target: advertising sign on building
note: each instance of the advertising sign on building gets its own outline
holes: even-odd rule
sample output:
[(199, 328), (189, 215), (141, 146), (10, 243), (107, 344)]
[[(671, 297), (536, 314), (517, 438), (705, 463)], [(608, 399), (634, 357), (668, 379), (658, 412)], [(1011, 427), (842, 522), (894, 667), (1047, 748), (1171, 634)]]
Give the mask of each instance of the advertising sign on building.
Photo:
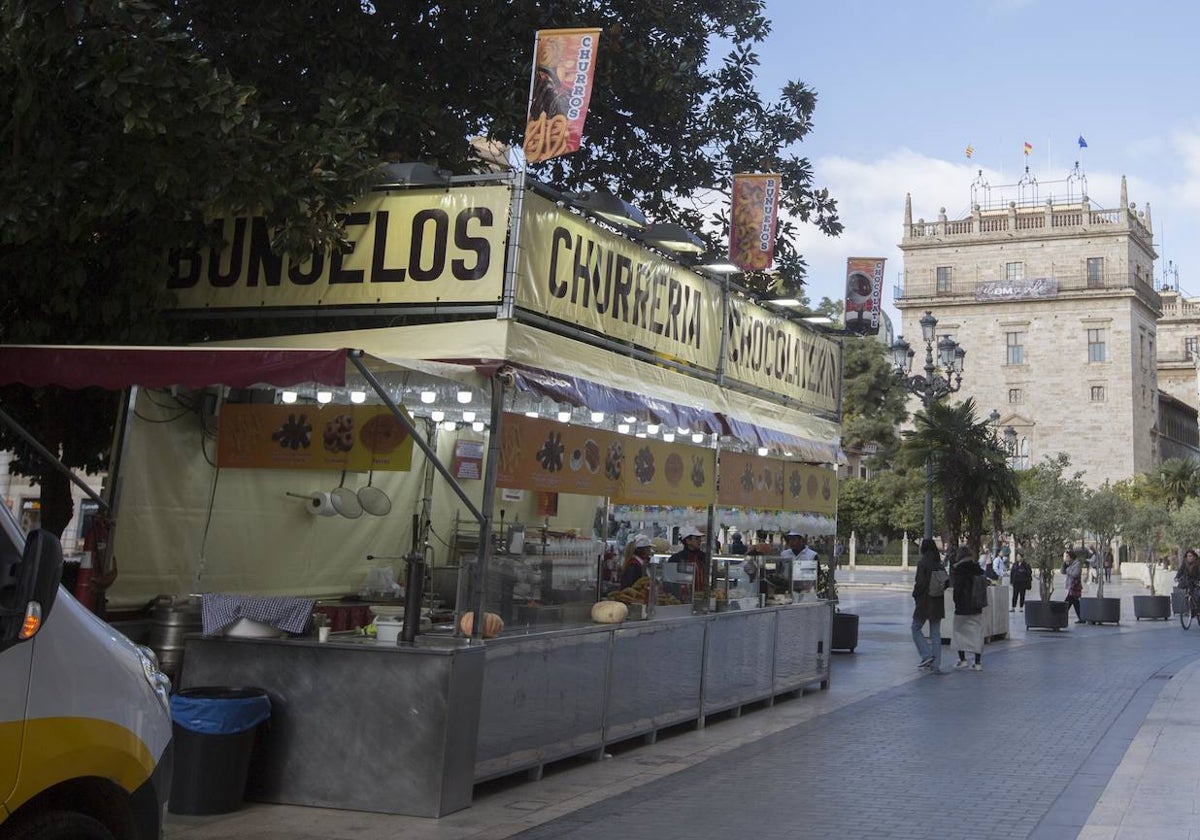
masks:
[(987, 282), (977, 284), (975, 290), (975, 297), (977, 301), (1034, 299), (1057, 297), (1058, 291), (1057, 279), (1053, 278), (1041, 278), (1025, 280), (1010, 280)]
[(861, 335), (877, 336), (880, 326), (881, 298), (885, 262), (884, 258), (852, 258), (847, 259), (846, 293), (844, 313), (846, 330)]
[(370, 194), (342, 216), (349, 248), (335, 253), (318, 252), (303, 263), (271, 252), (272, 231), (262, 216), (216, 219), (214, 230), (226, 244), (222, 249), (198, 248), (176, 250), (169, 255), (168, 288), (174, 293), (179, 309), (419, 304), (482, 303), (497, 302), (501, 298), (510, 196), (508, 187), (475, 186), (432, 190), (418, 189)]

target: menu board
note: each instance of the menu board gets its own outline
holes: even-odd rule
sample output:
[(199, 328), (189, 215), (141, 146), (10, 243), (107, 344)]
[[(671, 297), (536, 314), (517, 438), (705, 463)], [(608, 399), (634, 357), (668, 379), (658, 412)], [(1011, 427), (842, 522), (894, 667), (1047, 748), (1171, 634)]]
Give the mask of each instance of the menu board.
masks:
[(617, 503), (699, 506), (711, 504), (715, 498), (715, 453), (707, 448), (633, 437), (612, 432), (510, 413), (503, 415), (497, 486), (543, 491), (611, 497)]
[(413, 442), (404, 427), (386, 406), (308, 405), (282, 405), (227, 403), (220, 409), (217, 454), (217, 463), (220, 468), (379, 470), (406, 471), (411, 469)]

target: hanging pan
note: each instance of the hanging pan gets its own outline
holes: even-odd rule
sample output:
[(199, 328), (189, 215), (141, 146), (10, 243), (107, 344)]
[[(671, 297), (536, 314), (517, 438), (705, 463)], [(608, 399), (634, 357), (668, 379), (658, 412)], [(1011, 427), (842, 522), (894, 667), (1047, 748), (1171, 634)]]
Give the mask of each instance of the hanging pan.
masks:
[(380, 516), (387, 515), (391, 509), (391, 501), (389, 497), (383, 490), (372, 486), (373, 470), (369, 474), (368, 485), (357, 490), (357, 498), (363, 511), (371, 515)]
[(344, 487), (345, 471), (343, 471), (339, 485), (330, 494), (332, 504), (337, 513), (346, 518), (355, 519), (360, 518), (363, 512), (363, 507), (354, 491), (348, 488)]

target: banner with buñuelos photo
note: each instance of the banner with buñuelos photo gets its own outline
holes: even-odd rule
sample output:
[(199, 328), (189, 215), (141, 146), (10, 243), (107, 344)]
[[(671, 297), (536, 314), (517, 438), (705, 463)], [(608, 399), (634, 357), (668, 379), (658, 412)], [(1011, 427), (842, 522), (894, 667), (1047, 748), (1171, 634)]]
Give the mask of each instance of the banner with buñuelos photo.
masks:
[(578, 151), (592, 91), (595, 62), (600, 30), (596, 28), (539, 30), (535, 40), (535, 57), (524, 142), (524, 152), (528, 163), (542, 162), (558, 156)]
[(730, 261), (744, 272), (767, 270), (772, 264), (775, 241), (775, 230), (781, 181), (779, 174), (734, 174), (733, 179), (730, 234)]

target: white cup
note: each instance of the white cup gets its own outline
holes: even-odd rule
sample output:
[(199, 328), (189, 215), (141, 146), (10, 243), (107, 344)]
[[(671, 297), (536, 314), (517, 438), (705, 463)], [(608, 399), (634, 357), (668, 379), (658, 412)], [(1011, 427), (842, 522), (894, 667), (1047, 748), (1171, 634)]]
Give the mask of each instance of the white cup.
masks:
[(329, 640), (330, 632), (330, 627), (326, 626), (322, 626), (318, 628), (318, 636), (319, 642), (326, 642)]

